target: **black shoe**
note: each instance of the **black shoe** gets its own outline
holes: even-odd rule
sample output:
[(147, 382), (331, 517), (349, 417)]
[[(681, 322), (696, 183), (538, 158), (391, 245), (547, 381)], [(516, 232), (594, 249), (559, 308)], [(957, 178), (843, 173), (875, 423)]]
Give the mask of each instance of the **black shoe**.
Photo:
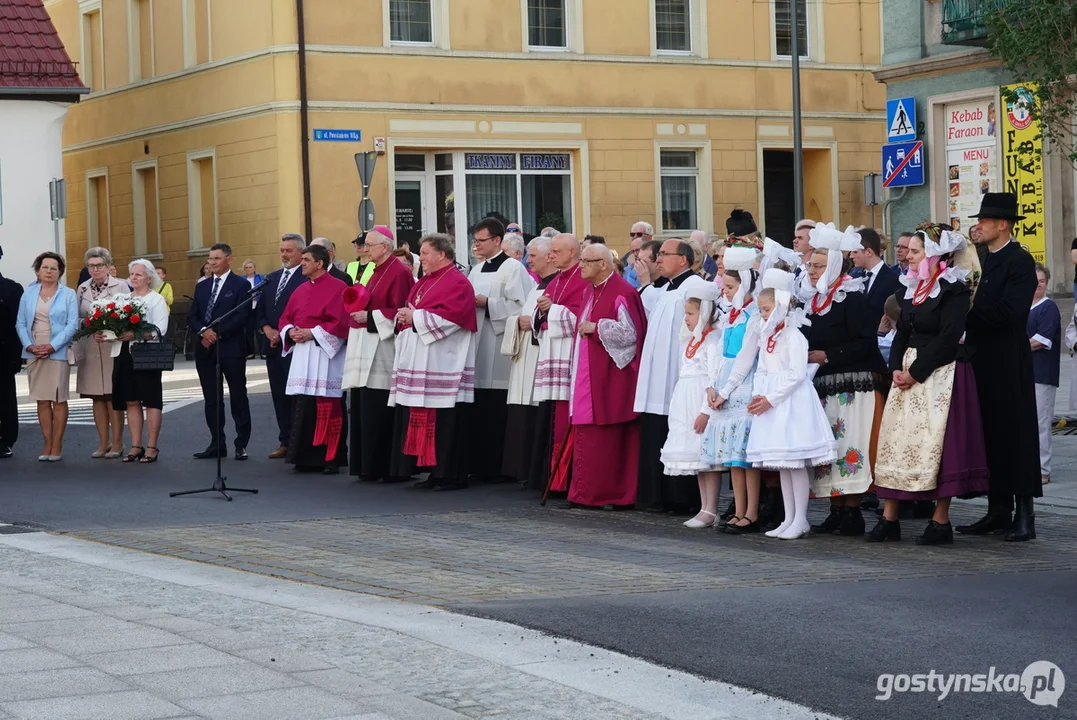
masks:
[(433, 486), (433, 490), (441, 492), (452, 491), (456, 490), (467, 489), (469, 486), (467, 481), (442, 481)]
[(380, 484), (394, 484), (406, 482), (413, 479), (409, 476), (385, 476), (387, 477), (377, 478), (376, 482)]
[(335, 475), (339, 474), (339, 466), (327, 466), (322, 469), (322, 474), (327, 475)]
[(951, 546), (954, 542), (953, 533), (953, 529), (951, 523), (941, 524), (933, 520), (931, 520), (925, 529), (924, 533), (915, 540), (915, 544), (929, 546), (946, 544)]
[(865, 535), (865, 521), (860, 507), (849, 508), (847, 507), (837, 530), (837, 534), (843, 536), (851, 536), (856, 537)]
[(240, 461), (245, 461), (249, 458), (245, 448), (240, 447), (236, 447), (234, 457), (235, 460)]
[(727, 522), (734, 517), (735, 513), (735, 500), (730, 500), (729, 504), (726, 510), (719, 516), (719, 520)]
[(4, 445), (0, 445), (0, 459), (5, 459), (13, 457), (13, 451), (11, 447)]
[(847, 509), (843, 506), (837, 506), (831, 505), (830, 513), (821, 523), (811, 526), (811, 532), (818, 534), (831, 534), (836, 531), (841, 524)]
[(217, 458), (218, 456), (223, 457), (227, 454), (221, 449), (214, 446), (209, 446), (203, 451), (194, 453), (193, 457), (197, 459), (210, 459)]
[(932, 501), (917, 501), (913, 503), (912, 516), (915, 519), (927, 519), (932, 518), (935, 512), (935, 503)]
[(1031, 496), (1019, 496), (1016, 500), (1016, 510), (1011, 529), (1004, 537), (1004, 541), (1017, 542), (1028, 541), (1036, 538), (1034, 518), (1034, 502)]
[(1013, 525), (1013, 520), (1009, 512), (1001, 513), (989, 509), (988, 514), (976, 522), (969, 525), (956, 526), (955, 531), (962, 534), (977, 535), (985, 535), (996, 532), (1003, 531), (1009, 531)]
[(724, 532), (727, 534), (737, 535), (744, 534), (752, 534), (761, 532), (761, 529), (757, 521), (752, 521), (745, 525), (732, 525), (726, 524)]
[(867, 493), (862, 496), (860, 506), (862, 510), (873, 510), (880, 507), (879, 499), (875, 493)]
[(438, 484), (438, 482), (430, 478), (416, 482), (411, 486), (412, 489), (425, 490), (431, 490), (435, 488)]
[(875, 543), (889, 541), (900, 542), (901, 538), (900, 521), (889, 521), (884, 518), (880, 518), (876, 526), (865, 537), (865, 541)]

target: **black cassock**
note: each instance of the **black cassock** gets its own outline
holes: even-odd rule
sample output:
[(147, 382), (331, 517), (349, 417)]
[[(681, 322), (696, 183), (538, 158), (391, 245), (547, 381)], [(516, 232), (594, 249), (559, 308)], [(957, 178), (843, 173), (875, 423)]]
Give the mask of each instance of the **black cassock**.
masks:
[(1039, 442), (1031, 349), (1026, 332), (1027, 320), (1037, 282), (1033, 257), (1014, 240), (1001, 249), (983, 257), (982, 276), (967, 319), (966, 340), (978, 388), (990, 479), (990, 495), (1012, 508), (1013, 496), (1041, 497), (1042, 491), (1039, 458)]

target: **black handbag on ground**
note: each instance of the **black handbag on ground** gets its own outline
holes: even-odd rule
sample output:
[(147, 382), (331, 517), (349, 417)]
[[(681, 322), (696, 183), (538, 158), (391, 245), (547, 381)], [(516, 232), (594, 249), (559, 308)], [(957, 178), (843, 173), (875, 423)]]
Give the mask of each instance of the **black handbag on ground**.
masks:
[(128, 344), (133, 363), (133, 369), (137, 371), (174, 371), (175, 346), (173, 341), (162, 336), (158, 328), (154, 328), (154, 333), (159, 342), (133, 341)]

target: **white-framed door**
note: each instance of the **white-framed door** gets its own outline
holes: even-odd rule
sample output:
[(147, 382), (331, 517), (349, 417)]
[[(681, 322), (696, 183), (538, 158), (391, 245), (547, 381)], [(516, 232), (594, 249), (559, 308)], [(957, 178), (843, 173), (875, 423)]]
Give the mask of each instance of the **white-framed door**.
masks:
[(398, 172), (396, 176), (394, 186), (394, 201), (395, 215), (394, 222), (396, 241), (398, 245), (406, 241), (413, 252), (418, 252), (420, 240), (430, 226), (429, 187), (427, 174), (423, 172)]

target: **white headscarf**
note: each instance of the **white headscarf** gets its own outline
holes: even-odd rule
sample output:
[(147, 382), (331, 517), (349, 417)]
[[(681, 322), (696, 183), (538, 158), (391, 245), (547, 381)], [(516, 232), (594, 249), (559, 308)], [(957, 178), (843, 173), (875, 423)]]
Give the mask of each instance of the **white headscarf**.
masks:
[[(924, 230), (916, 232), (924, 243), (925, 259), (916, 267), (910, 266), (907, 273), (898, 278), (906, 286), (905, 299), (913, 299), (920, 281), (929, 281), (939, 264), (943, 264), (943, 270), (934, 281), (925, 298), (936, 298), (941, 291), (941, 281), (945, 280), (954, 283), (964, 283), (970, 272), (969, 268), (957, 267), (956, 256), (970, 247), (967, 238), (954, 231), (942, 230), (938, 242), (934, 241)], [(941, 263), (938, 258), (952, 253), (956, 255), (954, 264)]]
[(794, 277), (792, 273), (777, 269), (772, 267), (764, 273), (761, 283), (763, 289), (773, 289), (775, 297), (775, 306), (769, 317), (763, 326), (760, 337), (769, 338), (781, 322), (786, 322), (786, 327), (796, 329), (802, 326), (810, 324), (802, 309), (798, 308), (791, 311), (790, 307), (793, 298), (792, 293), (794, 282)]
[[(850, 224), (844, 232), (837, 230), (833, 223), (818, 223), (810, 232), (810, 244), (813, 249), (827, 251), (827, 268), (814, 286), (808, 281), (801, 283), (800, 289), (802, 294), (800, 299), (805, 302), (810, 302), (815, 295), (829, 296), (832, 286), (841, 276), (846, 252), (863, 249), (860, 236)], [(863, 278), (852, 278), (846, 277), (834, 293), (833, 302), (838, 303), (843, 301), (846, 293), (863, 290), (865, 282)], [(819, 314), (826, 314), (829, 310), (829, 303)]]
[(751, 273), (759, 254), (755, 248), (737, 246), (727, 247), (723, 260), (725, 270), (737, 272), (740, 280), (740, 286), (732, 300), (731, 307), (739, 311), (745, 306), (745, 298), (751, 286), (752, 277)]
[[(718, 296), (718, 287), (711, 282), (688, 291), (685, 297), (686, 300), (696, 299), (700, 301), (700, 315), (695, 329), (690, 336), (697, 342), (702, 341), (703, 333), (708, 325), (716, 321), (715, 309)], [(685, 331), (688, 326), (682, 326)]]

